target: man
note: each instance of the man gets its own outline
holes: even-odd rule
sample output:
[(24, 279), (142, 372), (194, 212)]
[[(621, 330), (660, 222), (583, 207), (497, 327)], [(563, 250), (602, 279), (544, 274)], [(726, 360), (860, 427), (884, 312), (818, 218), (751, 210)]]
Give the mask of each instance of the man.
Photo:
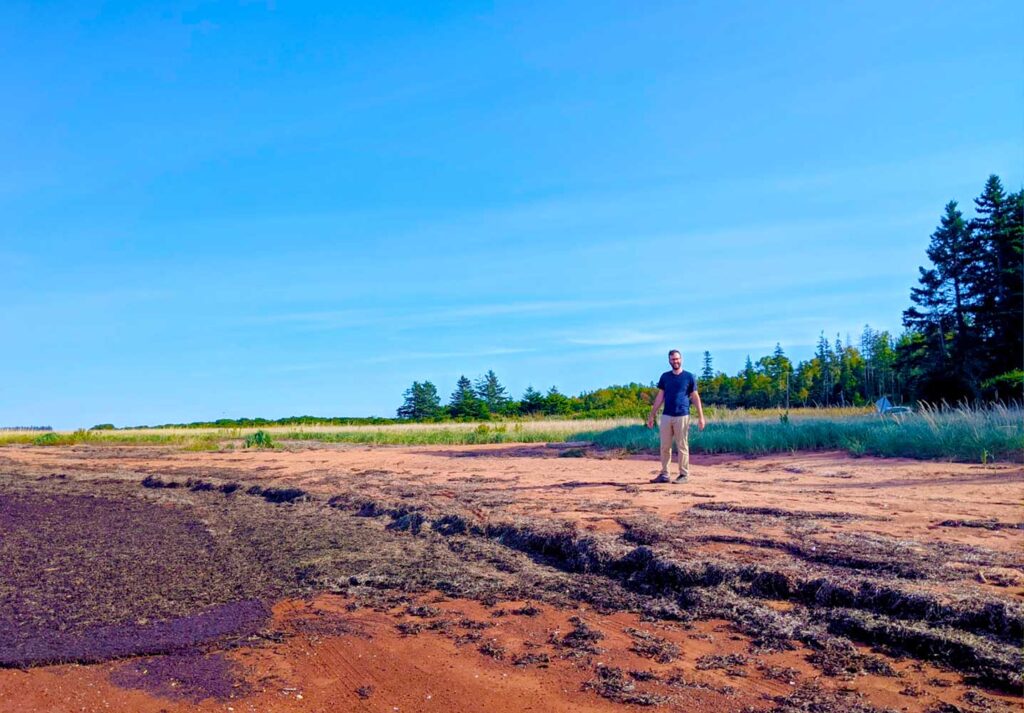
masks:
[(679, 473), (675, 483), (683, 483), (687, 481), (689, 468), (689, 451), (688, 442), (690, 406), (692, 402), (696, 407), (699, 420), (698, 427), (703, 432), (705, 425), (702, 404), (697, 388), (696, 380), (693, 374), (682, 369), (683, 360), (680, 352), (675, 349), (668, 352), (668, 359), (671, 369), (661, 375), (658, 384), (658, 390), (647, 421), (647, 428), (654, 428), (654, 420), (659, 408), (664, 404), (664, 411), (660, 423), (660, 441), (661, 471), (651, 483), (670, 483), (668, 468), (674, 441), (679, 459)]

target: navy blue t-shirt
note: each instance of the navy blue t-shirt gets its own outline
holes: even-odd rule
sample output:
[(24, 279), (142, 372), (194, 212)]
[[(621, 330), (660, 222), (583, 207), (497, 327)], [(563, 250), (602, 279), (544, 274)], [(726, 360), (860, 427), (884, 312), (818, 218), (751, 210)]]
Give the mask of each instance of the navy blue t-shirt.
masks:
[(658, 388), (664, 391), (664, 415), (676, 417), (689, 415), (690, 403), (689, 397), (697, 388), (696, 377), (691, 373), (684, 370), (677, 375), (670, 371), (663, 373), (658, 382)]

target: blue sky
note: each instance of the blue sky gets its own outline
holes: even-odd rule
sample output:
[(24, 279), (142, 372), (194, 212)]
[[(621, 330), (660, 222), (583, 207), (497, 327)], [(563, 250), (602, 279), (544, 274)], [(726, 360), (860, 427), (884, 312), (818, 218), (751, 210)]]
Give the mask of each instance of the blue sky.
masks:
[(793, 358), (807, 358), (820, 331), (857, 338), (864, 325), (896, 331), (932, 231), (948, 199), (969, 206), (991, 172), (1016, 191), (1024, 178), (1024, 55), (1020, 43), (1024, 9), (1019, 3), (603, 3), (277, 3), (2, 3), (0, 178), (1, 425), (150, 424), (241, 416), (392, 415), (411, 381), (430, 379), (447, 396), (458, 376), (493, 369), (516, 396), (530, 385), (573, 393), (614, 383), (657, 379), (669, 347), (681, 348), (691, 369), (709, 349), (718, 368), (732, 373), (779, 342)]

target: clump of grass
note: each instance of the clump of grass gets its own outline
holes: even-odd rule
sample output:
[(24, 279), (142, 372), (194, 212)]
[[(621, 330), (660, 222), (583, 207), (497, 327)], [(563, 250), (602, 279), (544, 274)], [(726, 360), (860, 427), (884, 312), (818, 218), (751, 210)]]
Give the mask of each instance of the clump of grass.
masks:
[(42, 446), (51, 446), (74, 445), (82, 443), (86, 443), (94, 440), (90, 432), (83, 429), (80, 429), (70, 433), (56, 432), (47, 432), (37, 437), (32, 441), (33, 445)]
[(277, 446), (271, 436), (265, 431), (259, 430), (246, 436), (243, 444), (245, 448), (273, 448)]
[(183, 445), (183, 449), (189, 451), (215, 451), (219, 449), (219, 441), (216, 435), (212, 434), (207, 434), (195, 438)]

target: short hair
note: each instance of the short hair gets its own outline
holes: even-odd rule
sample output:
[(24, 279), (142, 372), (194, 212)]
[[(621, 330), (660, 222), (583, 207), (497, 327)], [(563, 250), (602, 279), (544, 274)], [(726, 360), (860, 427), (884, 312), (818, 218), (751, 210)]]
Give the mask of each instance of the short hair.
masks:
[(671, 349), (668, 353), (669, 358), (673, 354), (679, 354), (681, 358), (682, 357), (681, 352), (677, 349)]

